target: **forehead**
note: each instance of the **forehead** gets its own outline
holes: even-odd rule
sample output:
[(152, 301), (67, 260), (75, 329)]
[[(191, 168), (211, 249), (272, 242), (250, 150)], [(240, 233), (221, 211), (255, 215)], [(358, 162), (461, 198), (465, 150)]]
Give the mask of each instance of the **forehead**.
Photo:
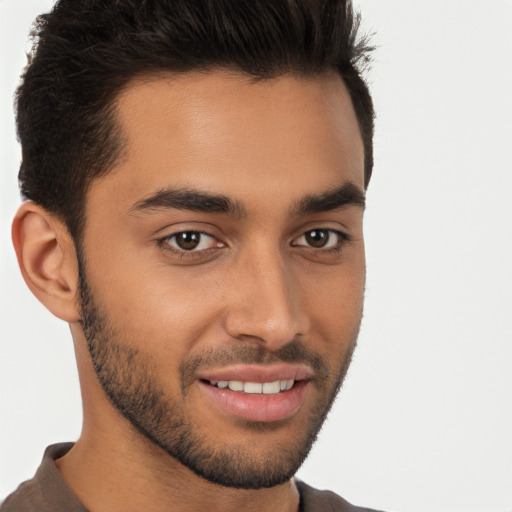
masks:
[(292, 198), (338, 186), (347, 180), (363, 189), (364, 152), (358, 124), (349, 95), (341, 79), (333, 74), (310, 77), (286, 75), (277, 78), (256, 80), (245, 75), (223, 71), (204, 73), (186, 73), (179, 75), (149, 77), (132, 82), (119, 96), (116, 111), (117, 118), (125, 143), (125, 155), (115, 170), (99, 180), (106, 193), (112, 193), (128, 207), (148, 194), (169, 187), (192, 187), (249, 201), (256, 194), (268, 194), (276, 199), (288, 195)]

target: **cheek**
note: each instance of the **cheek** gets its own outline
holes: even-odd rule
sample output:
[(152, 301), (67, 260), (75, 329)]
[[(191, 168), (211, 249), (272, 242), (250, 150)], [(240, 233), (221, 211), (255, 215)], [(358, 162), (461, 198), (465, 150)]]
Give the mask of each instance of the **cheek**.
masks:
[[(215, 344), (226, 338), (222, 328), (223, 307), (233, 303), (233, 295), (239, 293), (236, 287), (227, 285), (234, 281), (226, 277), (227, 268), (221, 265), (216, 270), (209, 267), (174, 267), (166, 263), (162, 256), (146, 256), (147, 250), (135, 247), (122, 251), (115, 251), (115, 247), (130, 247), (129, 243), (114, 243), (103, 245), (102, 251), (91, 251), (88, 261), (88, 280), (99, 305), (103, 306), (122, 341), (138, 347), (155, 360), (156, 365), (179, 365), (180, 361), (198, 345), (206, 343)], [(320, 340), (333, 346), (347, 347), (360, 322), (365, 280), (364, 249), (358, 245), (343, 264), (331, 266), (310, 266), (290, 261), (291, 269), (295, 279), (294, 291), (300, 298), (300, 314), (306, 315), (311, 321), (311, 343)]]
[(158, 365), (178, 364), (199, 339), (212, 325), (216, 316), (219, 302), (212, 291), (215, 287), (212, 281), (191, 272), (185, 272), (163, 265), (137, 259), (133, 257), (120, 257), (96, 268), (95, 272), (88, 271), (88, 280), (98, 303), (109, 316), (109, 320), (119, 335), (119, 341), (137, 347), (155, 360)]
[(354, 265), (336, 267), (331, 270), (327, 269), (322, 275), (309, 280), (307, 287), (303, 285), (303, 294), (304, 308), (309, 314), (313, 332), (329, 346), (329, 351), (338, 348), (344, 352), (346, 348), (353, 340), (358, 331), (362, 315), (365, 283), (365, 271), (364, 258), (360, 258)]

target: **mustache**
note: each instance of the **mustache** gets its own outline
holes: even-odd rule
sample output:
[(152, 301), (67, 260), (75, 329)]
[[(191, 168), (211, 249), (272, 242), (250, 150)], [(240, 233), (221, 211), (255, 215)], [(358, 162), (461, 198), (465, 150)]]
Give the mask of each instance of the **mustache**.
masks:
[(183, 392), (196, 380), (197, 369), (228, 366), (238, 364), (255, 365), (268, 365), (276, 363), (287, 363), (304, 364), (312, 368), (315, 374), (313, 381), (319, 384), (327, 380), (329, 373), (329, 366), (324, 357), (317, 352), (309, 348), (300, 340), (293, 340), (274, 351), (267, 350), (264, 345), (246, 344), (246, 342), (239, 342), (240, 344), (215, 349), (209, 348), (191, 356), (182, 362), (179, 368)]

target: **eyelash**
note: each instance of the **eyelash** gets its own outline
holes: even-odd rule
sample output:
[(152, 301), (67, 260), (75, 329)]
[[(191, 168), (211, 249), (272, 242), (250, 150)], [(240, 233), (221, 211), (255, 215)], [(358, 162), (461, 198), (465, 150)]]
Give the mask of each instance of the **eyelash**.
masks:
[[(206, 232), (193, 230), (186, 230), (184, 231), (180, 231), (164, 237), (158, 240), (159, 245), (161, 246), (163, 250), (168, 251), (183, 258), (192, 258), (201, 257), (216, 249), (225, 247), (225, 244), (218, 242), (218, 246), (200, 250), (186, 250), (177, 248), (170, 245), (171, 240), (176, 240), (179, 235), (186, 234), (195, 234), (201, 237), (206, 237), (216, 240), (214, 236)], [(202, 242), (201, 238), (199, 243)]]
[(305, 232), (296, 239), (297, 240), (310, 234), (314, 232), (327, 232), (330, 239), (332, 235), (338, 236), (338, 240), (333, 247), (324, 248), (324, 247), (317, 248), (315, 247), (304, 245), (298, 245), (292, 244), (293, 246), (298, 247), (302, 247), (306, 250), (314, 252), (316, 254), (322, 254), (326, 255), (335, 254), (339, 254), (345, 244), (351, 240), (349, 235), (341, 231), (329, 228), (315, 228)]
[[(193, 234), (210, 238), (215, 240), (214, 236), (207, 232), (191, 230), (186, 230), (177, 232), (159, 239), (158, 244), (163, 250), (168, 251), (183, 258), (194, 258), (201, 257), (209, 253), (213, 250), (226, 247), (226, 244), (219, 242), (217, 247), (211, 247), (200, 250), (189, 250), (179, 249), (170, 245), (170, 241), (183, 234)], [(341, 231), (330, 228), (315, 228), (306, 231), (299, 236), (294, 241), (306, 236), (311, 233), (316, 232), (327, 232), (330, 236), (335, 235), (339, 239), (333, 247), (325, 248), (321, 247), (317, 248), (310, 246), (296, 244), (292, 242), (292, 247), (301, 247), (306, 250), (314, 253), (318, 255), (323, 254), (327, 255), (340, 253), (344, 245), (351, 240), (350, 235)]]

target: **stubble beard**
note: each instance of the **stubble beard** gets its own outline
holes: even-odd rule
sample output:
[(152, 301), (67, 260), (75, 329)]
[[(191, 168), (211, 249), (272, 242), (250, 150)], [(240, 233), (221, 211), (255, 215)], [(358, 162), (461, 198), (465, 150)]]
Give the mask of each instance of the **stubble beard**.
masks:
[[(158, 379), (158, 373), (148, 356), (123, 341), (106, 314), (97, 305), (85, 278), (85, 267), (79, 257), (81, 320), (92, 363), (101, 386), (115, 408), (147, 439), (199, 476), (213, 483), (232, 488), (253, 489), (273, 487), (289, 480), (297, 471), (307, 456), (341, 387), (351, 361), (359, 329), (357, 325), (334, 379), (329, 375), (333, 370), (319, 355), (307, 349), (301, 341), (293, 341), (278, 351), (271, 353), (260, 347), (245, 347), (235, 353), (198, 354), (180, 366), (181, 388), (172, 395), (164, 389)], [(311, 410), (305, 427), (298, 437), (273, 448), (270, 454), (260, 453), (251, 438), (255, 431), (279, 429), (281, 423), (246, 422), (247, 442), (237, 445), (219, 445), (214, 432), (208, 436), (208, 425), (196, 425), (186, 413), (187, 395), (197, 367), (207, 363), (227, 363), (229, 359), (249, 365), (282, 361), (304, 363), (314, 367), (317, 378), (313, 383), (321, 393), (316, 405)], [(332, 382), (327, 390), (327, 380)]]

